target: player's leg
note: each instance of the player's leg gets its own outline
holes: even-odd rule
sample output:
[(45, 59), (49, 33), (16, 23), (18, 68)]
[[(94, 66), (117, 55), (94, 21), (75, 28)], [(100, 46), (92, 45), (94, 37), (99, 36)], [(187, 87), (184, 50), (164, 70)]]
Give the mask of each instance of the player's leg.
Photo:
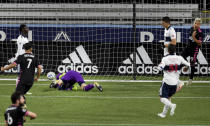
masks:
[[(28, 94), (26, 93), (31, 89), (32, 85), (33, 84), (28, 84), (26, 85), (25, 83), (24, 94)], [(32, 93), (31, 92), (31, 94), (32, 94)]]
[(172, 104), (173, 105), (169, 107), (171, 108), (170, 115), (173, 116), (174, 115), (176, 107), (176, 104), (172, 103), (171, 98), (176, 92), (177, 90), (177, 86), (176, 85), (174, 86), (169, 86), (169, 92), (168, 96), (170, 96), (168, 98), (169, 100)]
[(94, 84), (85, 84), (85, 82), (82, 76), (83, 75), (78, 75), (76, 78), (76, 83), (77, 81), (83, 91), (88, 91), (94, 88)]
[(95, 87), (101, 92), (103, 91), (103, 89), (101, 85), (98, 84), (100, 83), (94, 82)]
[[(164, 85), (163, 81), (159, 91), (160, 100), (161, 102), (162, 96), (163, 98), (166, 94), (167, 95), (168, 90), (167, 92), (168, 88)], [(158, 116), (162, 118), (165, 118), (169, 108), (169, 106), (164, 104), (164, 105), (162, 113), (158, 113)]]
[[(182, 51), (181, 55), (187, 62), (187, 57), (190, 56), (190, 51), (189, 47), (187, 47)], [(184, 85), (184, 82), (180, 80), (179, 79), (178, 89), (177, 87), (177, 92), (181, 90)]]
[(190, 63), (191, 70), (190, 77), (190, 78), (187, 84), (188, 85), (192, 84), (192, 80), (193, 80), (196, 69), (195, 68), (195, 64), (197, 60), (197, 57), (199, 50), (198, 46), (197, 48), (195, 48), (191, 56)]
[(172, 103), (171, 102), (168, 98), (169, 98), (169, 92), (170, 94), (169, 90), (170, 86), (165, 83), (164, 82), (160, 88), (160, 95), (159, 93), (160, 97), (160, 101), (164, 104), (163, 112), (158, 114), (158, 116), (162, 117), (160, 118), (165, 118), (168, 110), (170, 108), (172, 108), (176, 105)]
[(19, 93), (26, 94), (24, 93), (25, 85), (19, 81), (17, 84), (16, 88), (16, 92), (21, 92)]
[(24, 91), (25, 93), (25, 88), (26, 88), (24, 83), (19, 82), (17, 85), (16, 90), (16, 92), (21, 92), (19, 93), (23, 94), (24, 100), (25, 99), (23, 108), (24, 108), (28, 107), (26, 105), (26, 97), (24, 95), (25, 95)]
[(83, 82), (78, 82), (80, 86), (83, 90), (84, 91), (88, 91), (94, 88), (94, 84), (86, 84)]

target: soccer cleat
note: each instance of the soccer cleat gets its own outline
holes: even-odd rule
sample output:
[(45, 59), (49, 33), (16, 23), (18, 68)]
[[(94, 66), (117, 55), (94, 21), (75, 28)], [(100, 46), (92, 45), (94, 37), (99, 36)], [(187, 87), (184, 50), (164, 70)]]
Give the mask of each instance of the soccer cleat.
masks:
[(166, 116), (166, 115), (162, 113), (158, 113), (158, 116), (162, 118), (165, 118)]
[(102, 92), (103, 90), (102, 86), (100, 85), (96, 82), (94, 82), (94, 84), (99, 91)]
[(188, 86), (192, 84), (192, 79), (189, 79), (189, 81), (187, 83)]
[(25, 93), (28, 95), (29, 95), (33, 94), (30, 92)]
[(52, 88), (54, 87), (54, 83), (51, 83), (49, 87)]
[(172, 117), (174, 115), (176, 107), (176, 104), (172, 104), (170, 114)]

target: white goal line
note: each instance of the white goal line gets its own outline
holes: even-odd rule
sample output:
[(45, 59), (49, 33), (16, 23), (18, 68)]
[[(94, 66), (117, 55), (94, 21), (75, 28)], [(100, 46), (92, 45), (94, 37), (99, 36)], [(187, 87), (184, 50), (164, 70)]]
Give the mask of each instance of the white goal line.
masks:
[[(61, 96), (49, 96), (43, 95), (45, 96), (40, 96), (26, 95), (27, 97), (34, 98), (82, 98), (97, 99), (159, 99), (158, 95), (157, 97), (151, 96), (65, 96), (67, 95)], [(206, 96), (207, 97), (200, 96), (202, 97), (192, 97), (194, 96), (189, 97), (185, 96), (187, 97), (172, 97), (172, 99), (210, 99), (210, 97)], [(9, 95), (0, 95), (0, 97), (12, 97)]]
[[(91, 81), (102, 82), (120, 82), (118, 83), (127, 82), (151, 82), (149, 83), (156, 82), (162, 82), (162, 80), (86, 80), (84, 81), (91, 82), (89, 81), (93, 82)], [(210, 85), (210, 81), (194, 81), (191, 83), (209, 83)], [(13, 80), (16, 81), (16, 79), (1, 78), (0, 81), (3, 81), (1, 80), (5, 81), (9, 81)], [(50, 81), (47, 79), (39, 79), (39, 81)], [(182, 81), (186, 83), (188, 81)]]

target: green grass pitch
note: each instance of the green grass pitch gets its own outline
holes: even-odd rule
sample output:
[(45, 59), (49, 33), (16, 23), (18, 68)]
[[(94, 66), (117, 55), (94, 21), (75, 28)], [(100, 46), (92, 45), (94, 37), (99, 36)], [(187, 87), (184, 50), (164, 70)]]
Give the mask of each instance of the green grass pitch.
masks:
[[(104, 89), (102, 93), (95, 89), (88, 92), (83, 92), (82, 90), (74, 91), (60, 91), (48, 88), (50, 82), (45, 81), (41, 82), (35, 83), (30, 91), (33, 95), (26, 95), (27, 101), (27, 109), (37, 113), (38, 115), (37, 119), (33, 120), (27, 119), (25, 126), (101, 126), (164, 126), (203, 126), (210, 125), (210, 84), (204, 83), (194, 83), (190, 86), (185, 86), (181, 91), (176, 94), (172, 100), (177, 106), (174, 116), (167, 115), (167, 117), (163, 119), (158, 117), (157, 113), (162, 111), (163, 104), (159, 100), (159, 90), (161, 83), (149, 83), (123, 82), (125, 83), (103, 82), (100, 83)], [(0, 81), (0, 125), (3, 125), (4, 119), (3, 114), (5, 110), (11, 103), (10, 96), (15, 88), (15, 81)]]

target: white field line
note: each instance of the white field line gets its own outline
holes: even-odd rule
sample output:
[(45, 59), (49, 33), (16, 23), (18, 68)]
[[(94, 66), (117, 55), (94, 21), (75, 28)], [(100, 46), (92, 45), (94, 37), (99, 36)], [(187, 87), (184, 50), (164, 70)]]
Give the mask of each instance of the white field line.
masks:
[[(162, 80), (84, 80), (88, 82), (90, 81), (93, 82), (93, 81), (100, 82), (121, 82), (119, 83), (126, 82), (162, 82)], [(194, 81), (191, 83), (209, 83), (210, 85), (210, 81)], [(6, 80), (4, 81), (9, 80), (7, 81), (14, 80), (15, 81), (17, 79), (13, 79), (1, 78), (0, 81), (2, 80)], [(38, 81), (50, 81), (47, 79), (41, 79)], [(188, 81), (184, 81), (182, 82), (186, 82)]]
[[(161, 86), (161, 82), (160, 85), (156, 84), (157, 85), (149, 85), (151, 84), (147, 85), (148, 84), (141, 85), (143, 84), (135, 85), (131, 85), (134, 86), (138, 86), (153, 87), (160, 87)], [(193, 84), (189, 86), (185, 86), (190, 88), (193, 87), (191, 88), (196, 87), (202, 87), (200, 88), (204, 87), (205, 89), (205, 87), (209, 88), (210, 86), (210, 85), (193, 85)], [(5, 84), (0, 84), (0, 86), (14, 86), (17, 84), (13, 83), (9, 83)], [(108, 86), (106, 87), (111, 86), (126, 86), (124, 85), (117, 84), (115, 85), (116, 84), (113, 84), (109, 85), (103, 85), (101, 86), (105, 87)], [(33, 86), (49, 86), (50, 84), (51, 83), (47, 84), (37, 84), (35, 82)]]
[[(160, 97), (156, 96), (158, 97), (142, 96), (128, 96), (130, 97), (124, 96), (38, 96), (26, 95), (26, 97), (35, 98), (83, 98), (98, 99), (157, 99)], [(205, 96), (207, 97), (171, 97), (174, 99), (210, 99), (210, 96)], [(0, 95), (0, 97), (12, 97), (9, 95)]]
[[(210, 125), (196, 125), (190, 124), (182, 125), (176, 124), (178, 125), (170, 124), (125, 124), (117, 123), (113, 124), (105, 123), (91, 123), (93, 124), (89, 123), (24, 123), (24, 125), (40, 125), (38, 126), (43, 125), (48, 125), (63, 126), (210, 126)], [(4, 124), (5, 123), (0, 123), (0, 124)]]

